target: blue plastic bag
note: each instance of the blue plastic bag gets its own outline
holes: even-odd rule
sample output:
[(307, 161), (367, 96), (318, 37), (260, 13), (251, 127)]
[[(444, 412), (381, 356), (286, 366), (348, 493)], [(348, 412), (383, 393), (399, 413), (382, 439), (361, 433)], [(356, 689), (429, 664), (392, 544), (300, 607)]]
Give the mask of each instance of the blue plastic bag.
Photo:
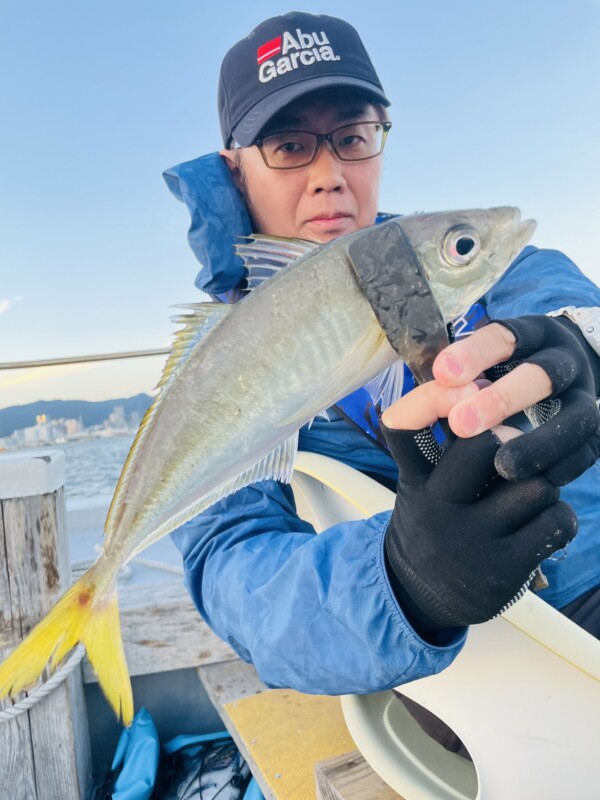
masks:
[(149, 712), (142, 708), (135, 716), (131, 727), (122, 731), (110, 770), (102, 787), (98, 787), (93, 797), (97, 800), (190, 800), (194, 798), (226, 800), (265, 800), (251, 776), (247, 765), (227, 732), (177, 736), (161, 746), (155, 725)]
[(131, 727), (123, 731), (119, 740), (111, 768), (113, 772), (120, 771), (114, 784), (112, 796), (112, 800), (149, 800), (154, 789), (158, 768), (160, 752), (160, 746), (157, 731), (152, 718), (148, 711), (142, 707), (135, 716)]

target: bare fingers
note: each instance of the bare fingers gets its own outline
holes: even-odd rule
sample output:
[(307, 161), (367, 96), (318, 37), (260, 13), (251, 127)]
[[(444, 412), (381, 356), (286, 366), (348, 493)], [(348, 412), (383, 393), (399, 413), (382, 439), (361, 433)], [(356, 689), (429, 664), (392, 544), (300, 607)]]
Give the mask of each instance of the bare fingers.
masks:
[(392, 429), (413, 430), (419, 430), (434, 423), (439, 419), (448, 417), (453, 406), (462, 400), (468, 402), (467, 398), (471, 398), (478, 393), (479, 387), (473, 381), (462, 386), (452, 387), (444, 386), (436, 381), (430, 381), (417, 387), (388, 408), (382, 415), (382, 420), (385, 426)]
[[(470, 437), (492, 428), (511, 416), (548, 397), (552, 392), (552, 383), (546, 372), (536, 364), (522, 364), (501, 378), (480, 391), (476, 396), (465, 398), (453, 405), (448, 417), (450, 427), (455, 434), (461, 437)], [(492, 323), (469, 337), (454, 343), (441, 352), (434, 363), (433, 370), (436, 381), (445, 386), (456, 386), (472, 380), (489, 368), (510, 359), (515, 350), (516, 342), (513, 333), (502, 325)]]
[(544, 399), (552, 393), (552, 386), (547, 374), (541, 367), (533, 364), (522, 364), (501, 378), (480, 391), (476, 397), (468, 398), (457, 403), (450, 411), (448, 420), (451, 428), (456, 435), (463, 437), (470, 437), (496, 426), (515, 414)]

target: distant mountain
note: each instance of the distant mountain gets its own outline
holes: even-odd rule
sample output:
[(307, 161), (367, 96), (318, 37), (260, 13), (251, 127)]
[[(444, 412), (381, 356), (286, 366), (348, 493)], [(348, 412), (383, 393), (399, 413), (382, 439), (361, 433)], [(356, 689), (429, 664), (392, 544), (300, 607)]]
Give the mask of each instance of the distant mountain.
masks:
[(8, 437), (16, 430), (36, 425), (36, 416), (45, 414), (48, 419), (77, 419), (81, 418), (85, 427), (101, 424), (109, 417), (115, 406), (122, 406), (126, 415), (136, 412), (143, 415), (153, 400), (149, 395), (142, 393), (132, 397), (93, 402), (80, 400), (63, 400), (39, 401), (24, 405), (11, 407), (0, 410), (0, 438)]

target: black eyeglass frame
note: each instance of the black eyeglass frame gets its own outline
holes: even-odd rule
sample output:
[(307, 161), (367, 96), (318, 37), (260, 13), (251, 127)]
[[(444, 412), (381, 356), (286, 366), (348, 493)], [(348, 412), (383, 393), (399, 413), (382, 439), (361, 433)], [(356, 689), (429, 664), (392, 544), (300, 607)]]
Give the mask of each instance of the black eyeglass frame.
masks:
[[(363, 122), (347, 123), (323, 134), (318, 134), (311, 131), (297, 130), (282, 131), (278, 133), (269, 134), (256, 140), (254, 144), (258, 149), (265, 164), (269, 169), (280, 170), (290, 170), (302, 168), (312, 163), (316, 157), (324, 141), (329, 142), (333, 153), (341, 160), (347, 162), (356, 162), (369, 160), (378, 156), (383, 152), (387, 137), (392, 125), (392, 121), (368, 120)], [(272, 136), (278, 136), (284, 134), (294, 134), (297, 133), (308, 134), (315, 137), (315, 145), (313, 153), (309, 161), (299, 165), (289, 166), (273, 166), (269, 164), (266, 156), (262, 148), (264, 141)], [(382, 138), (379, 150), (374, 154), (360, 158), (346, 158), (338, 152), (333, 140), (333, 135), (344, 128), (348, 128), (358, 125), (380, 125), (382, 128)]]

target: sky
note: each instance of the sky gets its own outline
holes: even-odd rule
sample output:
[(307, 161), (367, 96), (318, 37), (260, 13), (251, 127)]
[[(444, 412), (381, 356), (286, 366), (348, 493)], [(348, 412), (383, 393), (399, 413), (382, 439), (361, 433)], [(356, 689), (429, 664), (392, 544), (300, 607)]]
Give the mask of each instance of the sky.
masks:
[[(176, 329), (174, 305), (203, 299), (193, 284), (199, 265), (187, 244), (188, 215), (185, 207), (171, 196), (161, 176), (164, 169), (220, 148), (215, 89), (224, 52), (262, 20), (290, 10), (290, 5), (268, 1), (208, 3), (204, 0), (0, 1), (0, 362), (167, 347)], [(595, 283), (600, 283), (600, 265), (596, 246), (600, 201), (600, 0), (381, 0), (377, 3), (320, 1), (295, 6), (304, 11), (342, 15), (359, 30), (392, 104), (393, 128), (385, 149), (381, 209), (400, 213), (511, 205), (539, 221), (533, 244), (564, 250)], [(109, 399), (154, 389), (165, 358), (154, 357), (114, 363), (0, 372), (0, 408), (45, 398)]]

